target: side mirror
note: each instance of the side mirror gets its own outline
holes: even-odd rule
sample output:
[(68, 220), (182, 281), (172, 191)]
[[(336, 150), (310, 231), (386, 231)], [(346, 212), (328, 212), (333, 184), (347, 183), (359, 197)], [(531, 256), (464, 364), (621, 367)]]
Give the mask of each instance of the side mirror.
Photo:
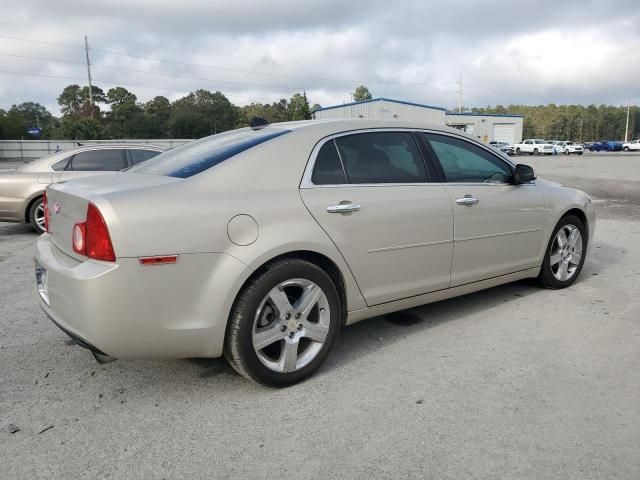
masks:
[(536, 177), (533, 169), (531, 166), (523, 164), (517, 164), (514, 173), (513, 178), (514, 184), (520, 184), (528, 182), (536, 179)]

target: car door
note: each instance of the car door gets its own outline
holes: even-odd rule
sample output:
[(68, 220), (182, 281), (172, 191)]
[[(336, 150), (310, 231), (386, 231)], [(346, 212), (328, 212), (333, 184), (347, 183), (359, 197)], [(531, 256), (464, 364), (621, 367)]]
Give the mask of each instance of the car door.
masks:
[(429, 182), (435, 175), (434, 167), (425, 164), (416, 136), (408, 131), (370, 131), (345, 134), (323, 140), (313, 151), (300, 190), (302, 200), (312, 215), (333, 241), (347, 262), (368, 305), (380, 304), (449, 287), (453, 237), (452, 204), (442, 184)]
[(60, 173), (57, 181), (62, 181), (108, 172), (119, 171), (128, 167), (128, 162), (126, 156), (126, 149), (120, 148), (101, 148), (99, 149), (91, 149), (75, 153), (69, 160), (64, 169)]
[(512, 185), (512, 166), (489, 149), (463, 138), (443, 134), (425, 133), (424, 137), (431, 153), (435, 158), (448, 193), (452, 201), (454, 216), (454, 247), (451, 277), (451, 286), (461, 285), (538, 266), (546, 214), (543, 196), (534, 182), (521, 185)]

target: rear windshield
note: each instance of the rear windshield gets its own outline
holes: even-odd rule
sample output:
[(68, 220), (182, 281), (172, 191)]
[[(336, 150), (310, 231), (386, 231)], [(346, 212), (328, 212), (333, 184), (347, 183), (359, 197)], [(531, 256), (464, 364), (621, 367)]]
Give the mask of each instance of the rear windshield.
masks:
[(168, 176), (182, 178), (187, 178), (202, 172), (244, 151), (269, 140), (290, 132), (290, 130), (254, 130), (246, 128), (226, 132), (207, 137), (185, 144), (162, 153), (154, 158), (133, 167), (127, 171), (132, 172)]

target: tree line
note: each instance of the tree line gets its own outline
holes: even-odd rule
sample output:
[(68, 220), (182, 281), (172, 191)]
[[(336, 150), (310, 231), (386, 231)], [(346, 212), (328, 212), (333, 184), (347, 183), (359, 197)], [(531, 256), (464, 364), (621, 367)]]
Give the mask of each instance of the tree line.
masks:
[[(470, 110), (477, 113), (498, 114), (524, 114), (523, 131), (523, 138), (539, 138), (552, 140), (594, 141), (609, 140), (623, 140), (625, 135), (627, 112), (627, 106), (595, 105), (558, 105), (552, 104), (536, 106), (517, 105), (474, 108)], [(640, 138), (640, 107), (632, 106), (629, 113), (629, 140)]]
[(254, 103), (241, 107), (234, 105), (222, 92), (199, 89), (172, 102), (164, 96), (157, 96), (146, 102), (139, 102), (136, 95), (123, 87), (114, 87), (105, 92), (97, 86), (92, 86), (90, 99), (88, 86), (72, 85), (65, 87), (57, 99), (62, 116), (57, 119), (39, 103), (27, 102), (13, 106), (7, 111), (0, 109), (0, 139), (34, 138), (26, 132), (30, 128), (38, 126), (42, 129), (41, 139), (71, 139), (84, 140), (88, 139), (149, 138), (197, 138), (248, 125), (251, 117), (260, 117), (272, 122), (311, 119), (311, 111), (320, 105), (310, 106), (305, 93), (296, 93), (289, 99), (282, 99), (271, 104)]
[[(163, 96), (157, 96), (146, 102), (139, 102), (136, 95), (123, 87), (115, 87), (105, 91), (94, 85), (91, 90), (92, 105), (88, 87), (74, 84), (65, 87), (57, 99), (62, 116), (54, 117), (41, 103), (25, 102), (6, 110), (0, 109), (0, 139), (35, 138), (26, 132), (31, 127), (40, 126), (43, 139), (74, 139), (197, 138), (248, 125), (251, 118), (260, 116), (271, 123), (285, 121), (311, 119), (313, 109), (320, 108), (318, 104), (310, 106), (305, 91), (272, 103), (252, 103), (242, 107), (234, 105), (222, 92), (199, 89), (173, 102)], [(624, 139), (627, 107), (606, 105), (550, 105), (516, 105), (472, 108), (467, 111), (491, 114), (524, 114), (524, 138), (537, 138), (584, 141)], [(630, 111), (629, 138), (640, 137), (640, 108), (633, 106)], [(362, 84), (351, 94), (354, 101), (370, 100), (372, 96), (368, 88)]]

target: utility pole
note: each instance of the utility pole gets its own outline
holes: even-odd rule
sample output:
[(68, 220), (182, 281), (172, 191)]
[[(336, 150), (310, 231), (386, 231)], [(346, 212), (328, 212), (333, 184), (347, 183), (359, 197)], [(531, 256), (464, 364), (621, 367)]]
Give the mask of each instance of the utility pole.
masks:
[(458, 85), (459, 85), (458, 94), (458, 113), (461, 113), (462, 107), (462, 74), (460, 74)]
[(89, 91), (89, 97), (91, 110), (90, 111), (90, 115), (93, 119), (94, 106), (93, 102), (92, 89), (92, 85), (90, 65), (89, 52), (88, 40), (85, 34), (84, 38), (86, 58), (87, 70), (88, 75)]
[(623, 141), (628, 142), (629, 121), (630, 115), (630, 98), (629, 96), (628, 103), (626, 120), (625, 139), (625, 140)]

